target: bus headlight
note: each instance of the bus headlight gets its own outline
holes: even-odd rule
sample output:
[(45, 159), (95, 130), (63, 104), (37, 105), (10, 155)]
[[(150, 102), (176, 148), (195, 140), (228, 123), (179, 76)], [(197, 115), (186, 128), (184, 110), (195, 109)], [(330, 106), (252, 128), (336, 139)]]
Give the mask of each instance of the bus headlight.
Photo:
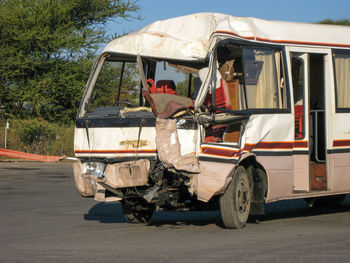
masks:
[(86, 163), (83, 163), (83, 168), (82, 170), (83, 174), (88, 174), (96, 176), (100, 179), (101, 179), (104, 177), (104, 173), (106, 165), (104, 163), (98, 162), (90, 162)]

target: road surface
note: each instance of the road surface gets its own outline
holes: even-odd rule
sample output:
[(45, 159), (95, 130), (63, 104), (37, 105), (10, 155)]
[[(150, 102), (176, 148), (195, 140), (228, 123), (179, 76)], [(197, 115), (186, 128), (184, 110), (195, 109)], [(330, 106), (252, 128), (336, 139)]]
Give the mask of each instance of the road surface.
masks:
[(75, 191), (72, 173), (72, 163), (0, 162), (0, 262), (170, 262), (318, 262), (350, 262), (350, 198), (348, 197), (339, 209), (325, 209), (309, 208), (303, 200), (277, 202), (266, 206), (267, 215), (258, 223), (248, 223), (245, 229), (237, 230), (223, 229), (219, 212), (156, 212), (149, 225), (137, 225), (126, 223), (119, 203), (97, 203), (91, 198), (83, 198)]

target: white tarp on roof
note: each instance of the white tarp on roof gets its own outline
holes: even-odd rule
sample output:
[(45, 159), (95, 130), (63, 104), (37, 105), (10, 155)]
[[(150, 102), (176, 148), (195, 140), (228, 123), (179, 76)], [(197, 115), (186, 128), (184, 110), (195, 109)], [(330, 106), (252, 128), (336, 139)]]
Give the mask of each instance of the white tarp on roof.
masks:
[(200, 13), (196, 14), (157, 21), (137, 31), (111, 41), (103, 51), (117, 52), (145, 56), (191, 60), (198, 59), (204, 59), (208, 52), (207, 48), (209, 40), (218, 23), (230, 16), (228, 15), (213, 13)]
[(111, 41), (104, 50), (106, 52), (116, 52), (129, 54), (162, 58), (168, 58), (186, 60), (193, 60), (206, 58), (208, 51), (208, 47), (211, 37), (214, 32), (220, 33), (224, 32), (238, 36), (246, 39), (278, 43), (308, 44), (341, 46), (350, 48), (350, 27), (344, 26), (325, 25), (265, 20), (247, 17), (235, 17), (228, 15), (216, 13), (199, 13), (196, 14), (157, 21), (137, 31)]

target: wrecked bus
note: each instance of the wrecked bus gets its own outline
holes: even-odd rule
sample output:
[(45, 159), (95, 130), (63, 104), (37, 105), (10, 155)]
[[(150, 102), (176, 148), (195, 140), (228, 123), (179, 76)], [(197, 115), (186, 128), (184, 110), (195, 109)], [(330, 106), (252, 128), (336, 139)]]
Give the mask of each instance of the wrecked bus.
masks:
[(241, 228), (245, 226), (249, 216), (264, 214), (264, 204), (285, 199), (305, 198), (310, 204), (340, 204), (350, 190), (350, 31), (349, 27), (271, 21), (212, 13), (200, 13), (156, 22), (138, 31), (116, 39), (109, 43), (94, 64), (87, 83), (76, 121), (74, 144), (75, 154), (79, 161), (74, 164), (74, 176), (77, 189), (84, 196), (94, 196), (98, 202), (120, 201), (127, 221), (134, 223), (144, 223), (150, 220), (154, 210), (173, 210), (220, 209), (224, 226), (228, 228)]

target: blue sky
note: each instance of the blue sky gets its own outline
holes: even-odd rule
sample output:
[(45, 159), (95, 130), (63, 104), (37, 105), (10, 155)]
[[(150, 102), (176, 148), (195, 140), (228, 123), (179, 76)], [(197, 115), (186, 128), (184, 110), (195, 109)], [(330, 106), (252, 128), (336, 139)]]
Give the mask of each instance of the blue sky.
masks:
[(139, 29), (155, 21), (200, 12), (216, 12), (228, 14), (235, 16), (248, 16), (274, 20), (279, 20), (301, 22), (316, 22), (327, 18), (336, 19), (346, 18), (350, 19), (350, 0), (257, 0), (245, 0), (241, 1), (233, 0), (139, 0), (138, 2), (141, 8), (139, 15), (144, 19), (140, 20), (130, 19), (130, 21), (118, 20), (107, 25), (107, 31), (111, 34), (115, 33), (120, 34), (128, 33)]

